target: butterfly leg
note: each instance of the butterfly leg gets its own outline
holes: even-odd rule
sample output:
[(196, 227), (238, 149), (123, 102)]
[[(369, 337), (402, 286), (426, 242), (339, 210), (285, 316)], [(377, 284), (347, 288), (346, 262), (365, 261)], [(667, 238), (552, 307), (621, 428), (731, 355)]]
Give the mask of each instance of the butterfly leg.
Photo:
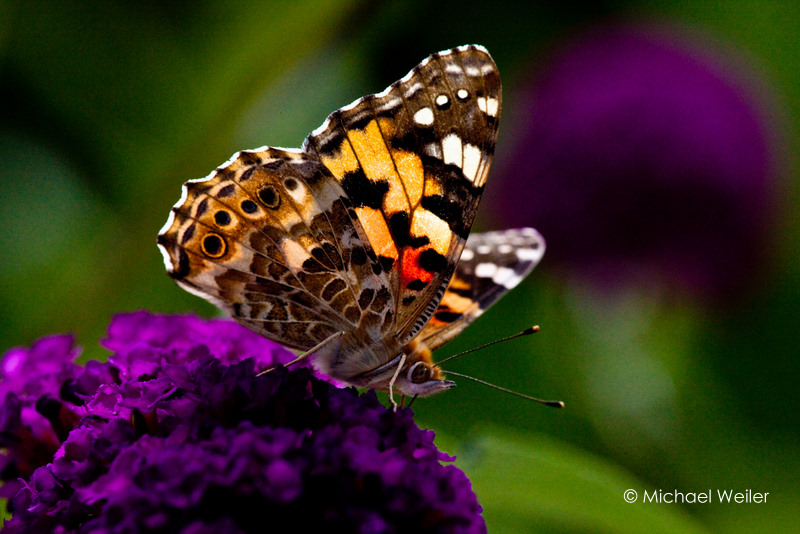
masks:
[[(307, 351), (301, 354), (291, 361), (282, 365), (285, 367), (289, 367), (304, 360), (313, 353), (313, 348), (311, 351)], [(274, 370), (275, 366), (265, 370), (257, 374), (257, 376), (261, 376), (270, 372)]]
[[(304, 360), (310, 356), (314, 356), (328, 360), (332, 360), (338, 353), (340, 348), (343, 332), (337, 332), (307, 351), (301, 354), (291, 361), (285, 364), (284, 367), (288, 367)], [(274, 370), (274, 367), (257, 374), (261, 376)]]
[(393, 391), (393, 387), (406, 360), (406, 354), (402, 353), (400, 359), (400, 361), (394, 374), (388, 385), (388, 392), (390, 401), (393, 407), (393, 410), (396, 411), (398, 406), (397, 402), (394, 400)]

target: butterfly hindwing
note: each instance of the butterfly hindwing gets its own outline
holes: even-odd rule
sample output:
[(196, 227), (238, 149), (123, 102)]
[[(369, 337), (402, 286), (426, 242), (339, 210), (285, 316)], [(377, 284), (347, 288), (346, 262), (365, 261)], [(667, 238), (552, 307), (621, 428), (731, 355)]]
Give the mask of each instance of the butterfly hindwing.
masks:
[(516, 286), (540, 262), (545, 250), (545, 242), (539, 233), (531, 228), (516, 229), (472, 234), (468, 239), (455, 273), (434, 315), (419, 335), (419, 339), (432, 350), (441, 346), (458, 334), (508, 291)]
[[(321, 164), (295, 151), (266, 148), (241, 152), (206, 178), (187, 182), (183, 199), (173, 208), (173, 214), (159, 237), (169, 272), (182, 287), (215, 303), (238, 321), (263, 335), (295, 348), (308, 349), (337, 331), (356, 329), (364, 315), (373, 315), (378, 323), (391, 311), (386, 278), (374, 273), (368, 255), (369, 247), (359, 236), (359, 222), (351, 219), (349, 203), (341, 188)], [(381, 293), (385, 296), (384, 302), (375, 302)]]

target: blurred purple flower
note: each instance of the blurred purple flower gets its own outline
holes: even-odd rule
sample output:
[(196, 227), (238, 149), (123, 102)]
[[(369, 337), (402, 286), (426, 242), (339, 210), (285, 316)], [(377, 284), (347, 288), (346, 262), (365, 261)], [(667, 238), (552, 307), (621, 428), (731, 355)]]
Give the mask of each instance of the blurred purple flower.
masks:
[(672, 32), (616, 28), (585, 35), (553, 59), (520, 98), (517, 117), (510, 118), (515, 140), (508, 157), (497, 163), (495, 174), (503, 186), (495, 188), (494, 205), (506, 225), (534, 225), (547, 237), (549, 260), (592, 274), (602, 282), (628, 283), (630, 277), (665, 280), (704, 296), (721, 297), (745, 284), (763, 259), (776, 158), (760, 102), (728, 67), (701, 54)]
[[(41, 377), (28, 360), (46, 353), (42, 340), (31, 349), (10, 350), (9, 368), (27, 367), (27, 380), (13, 379), (8, 384), (25, 384), (35, 394), (55, 399), (54, 390), (75, 401), (68, 404), (74, 423), (56, 442), (57, 450), (27, 473), (9, 506), (14, 516), (4, 526), (7, 532), (177, 532), (262, 532), (265, 521), (299, 531), (324, 530), (355, 532), (486, 532), (480, 508), (464, 473), (440, 462), (453, 460), (435, 448), (432, 432), (418, 429), (408, 408), (394, 413), (380, 404), (373, 392), (359, 396), (354, 389), (342, 390), (313, 376), (308, 367), (288, 371), (281, 367), (260, 377), (255, 370), (290, 360), (294, 356), (279, 346), (229, 322), (138, 313), (115, 317), (104, 344), (113, 351), (108, 364), (50, 368)], [(70, 362), (75, 352), (69, 337), (55, 351), (63, 362)], [(20, 401), (16, 393), (9, 390), (2, 413)], [(17, 452), (9, 449), (12, 466)]]

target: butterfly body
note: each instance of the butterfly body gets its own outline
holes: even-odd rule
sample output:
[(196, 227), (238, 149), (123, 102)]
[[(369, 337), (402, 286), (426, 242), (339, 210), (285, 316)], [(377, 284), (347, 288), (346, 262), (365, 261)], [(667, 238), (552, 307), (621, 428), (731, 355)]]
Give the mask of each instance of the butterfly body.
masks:
[(501, 100), (500, 78), (491, 57), (482, 47), (466, 46), (433, 55), (381, 93), (364, 97), (330, 115), (304, 142), (301, 149), (262, 148), (238, 153), (204, 179), (188, 181), (158, 239), (168, 273), (185, 289), (213, 302), (237, 321), (271, 339), (298, 350), (308, 351), (317, 370), (348, 384), (423, 396), (453, 387), (434, 364), (430, 353), (457, 334), (535, 266), (544, 251), (544, 241), (532, 228), (469, 235), (494, 150)]

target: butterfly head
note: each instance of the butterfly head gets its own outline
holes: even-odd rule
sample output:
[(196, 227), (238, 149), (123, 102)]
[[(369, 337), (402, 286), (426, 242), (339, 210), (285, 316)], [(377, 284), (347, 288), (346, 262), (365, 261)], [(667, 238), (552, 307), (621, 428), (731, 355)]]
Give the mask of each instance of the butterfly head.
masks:
[(455, 386), (455, 382), (443, 379), (439, 369), (424, 361), (416, 361), (405, 367), (398, 376), (394, 386), (404, 395), (414, 397), (414, 396), (425, 397), (451, 388)]

